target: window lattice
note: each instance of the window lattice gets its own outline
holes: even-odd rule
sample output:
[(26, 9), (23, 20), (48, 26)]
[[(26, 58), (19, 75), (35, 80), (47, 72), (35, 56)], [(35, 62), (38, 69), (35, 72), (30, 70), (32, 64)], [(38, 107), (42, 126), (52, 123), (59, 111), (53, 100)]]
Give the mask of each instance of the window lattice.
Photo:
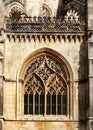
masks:
[(67, 78), (65, 69), (63, 64), (59, 64), (59, 62), (55, 59), (47, 55), (43, 55), (37, 58), (33, 61), (29, 65), (25, 72), (24, 79), (24, 114), (30, 114), (34, 115), (36, 114), (45, 115), (47, 114), (52, 115), (56, 115), (67, 114)]

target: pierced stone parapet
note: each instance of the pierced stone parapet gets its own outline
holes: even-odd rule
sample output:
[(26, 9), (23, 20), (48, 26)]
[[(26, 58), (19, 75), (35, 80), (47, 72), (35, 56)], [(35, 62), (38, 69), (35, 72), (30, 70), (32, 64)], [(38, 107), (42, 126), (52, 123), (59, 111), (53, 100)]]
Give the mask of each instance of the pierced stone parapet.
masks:
[(69, 18), (68, 20), (66, 19), (59, 18), (53, 17), (25, 17), (19, 16), (21, 17), (17, 19), (13, 19), (10, 17), (6, 17), (5, 20), (5, 30), (6, 32), (10, 32), (14, 33), (12, 32), (25, 33), (23, 32), (28, 33), (26, 32), (31, 33), (58, 33), (69, 32), (67, 33), (72, 32), (70, 33), (77, 32), (81, 32), (85, 30), (85, 23), (82, 21), (73, 21), (73, 20)]

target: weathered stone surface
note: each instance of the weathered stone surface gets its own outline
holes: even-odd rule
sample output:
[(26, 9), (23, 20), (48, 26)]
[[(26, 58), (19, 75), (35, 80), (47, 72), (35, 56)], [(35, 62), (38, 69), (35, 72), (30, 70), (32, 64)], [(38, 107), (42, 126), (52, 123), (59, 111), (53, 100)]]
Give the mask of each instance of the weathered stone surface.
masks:
[(63, 130), (61, 129), (66, 130), (77, 130), (78, 126), (78, 122), (70, 122), (72, 123), (66, 122), (65, 123), (59, 122), (54, 123), (56, 122), (33, 122), (21, 121), (23, 122), (19, 121), (20, 122), (16, 121), (13, 122), (9, 121), (11, 122), (7, 121), (5, 123), (5, 130), (7, 130), (8, 127), (10, 129), (8, 130), (13, 130), (11, 129), (18, 130), (32, 130), (30, 129), (37, 130), (44, 130), (42, 129), (47, 130), (58, 130), (56, 129)]
[(2, 121), (0, 119), (0, 130), (3, 130)]
[(92, 95), (93, 91), (93, 71), (92, 73), (93, 69), (93, 56), (92, 52), (93, 48), (93, 1), (91, 0), (87, 1), (88, 3), (88, 55), (89, 69), (88, 67), (89, 71), (89, 106), (88, 111), (89, 109), (88, 116), (89, 116), (88, 119), (89, 117), (88, 129), (91, 130), (93, 129), (92, 126), (93, 128), (92, 120), (93, 122), (93, 93)]
[[(0, 77), (1, 75), (0, 84), (0, 118), (4, 118), (3, 125), (4, 125), (3, 130), (32, 130), (30, 129), (37, 130), (86, 130), (86, 118), (88, 106), (87, 108), (86, 104), (86, 100), (88, 95), (87, 82), (87, 75), (88, 77), (87, 68), (87, 46), (85, 36), (85, 17), (86, 17), (84, 12), (85, 8), (85, 1), (79, 0), (81, 1), (72, 0), (74, 1), (66, 1), (64, 7), (60, 0), (30, 0), (26, 0), (24, 5), (24, 1), (18, 1), (9, 0), (6, 5), (6, 1), (0, 1), (0, 28), (4, 29), (3, 33), (1, 33), (0, 38), (0, 56), (2, 60), (0, 60)], [(68, 97), (71, 97), (69, 102), (70, 106), (69, 114), (64, 116), (65, 115), (52, 115), (48, 116), (32, 115), (24, 115), (24, 106), (23, 91), (23, 87), (20, 82), (23, 80), (20, 78), (20, 74), (25, 63), (26, 67), (26, 62), (31, 55), (33, 53), (38, 50), (44, 48), (48, 48), (53, 50), (57, 52), (67, 60), (72, 69), (73, 74), (71, 81), (68, 81), (68, 87), (71, 82), (72, 86), (71, 93), (68, 94)], [(35, 20), (33, 23), (29, 17), (37, 16), (32, 19), (37, 20), (38, 16), (46, 16), (49, 20), (49, 17), (59, 17), (59, 22), (55, 21), (55, 26), (53, 26), (54, 20), (56, 18), (52, 18), (53, 21), (48, 22), (46, 18), (46, 22), (38, 21), (41, 28), (41, 30), (38, 30), (37, 22)], [(92, 5), (93, 1), (89, 1), (89, 7), (88, 12), (89, 10), (88, 21), (88, 30), (92, 29), (93, 24), (92, 13)], [(93, 93), (92, 87), (93, 81), (88, 80), (90, 81), (91, 92), (90, 97), (91, 101), (90, 104), (91, 108), (90, 114), (92, 117), (93, 113), (92, 98), (93, 96), (92, 91)], [(7, 21), (7, 26), (11, 22), (10, 26), (6, 28), (6, 24), (4, 21), (4, 16), (8, 16), (10, 21)], [(89, 56), (92, 57), (93, 49), (91, 45), (89, 48)], [(90, 67), (89, 74), (92, 74), (93, 67)], [(18, 24), (14, 27), (14, 21)], [(18, 17), (21, 20), (16, 21)], [(2, 58), (4, 55), (4, 63)], [(83, 6), (83, 10), (82, 11), (81, 6)], [(81, 24), (84, 28), (82, 30)], [(2, 130), (2, 123), (1, 125), (1, 130)], [(30, 28), (29, 24), (32, 26)], [(45, 29), (43, 24), (45, 24)], [(91, 41), (93, 40), (91, 36)], [(33, 30), (30, 29), (33, 27)], [(61, 15), (61, 17), (58, 16)], [(20, 25), (21, 22), (21, 27)], [(23, 25), (24, 22), (24, 27)], [(50, 26), (51, 23), (51, 28)]]
[(1, 0), (0, 3), (0, 29), (3, 28), (4, 24), (4, 19), (6, 12), (3, 1)]

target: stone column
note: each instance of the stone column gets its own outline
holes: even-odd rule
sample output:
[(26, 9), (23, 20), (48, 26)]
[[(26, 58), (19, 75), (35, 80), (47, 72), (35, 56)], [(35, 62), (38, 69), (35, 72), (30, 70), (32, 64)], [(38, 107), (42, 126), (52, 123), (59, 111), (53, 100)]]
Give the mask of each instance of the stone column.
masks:
[(88, 130), (93, 130), (93, 124), (92, 126), (93, 118), (93, 42), (88, 42), (88, 55), (89, 69), (89, 77), (88, 75), (89, 79), (89, 105), (88, 118), (89, 119), (88, 126)]
[(88, 22), (87, 20), (88, 24), (87, 32), (88, 36), (88, 56), (89, 70), (89, 101), (88, 116), (88, 125), (87, 129), (89, 130), (93, 130), (93, 0), (88, 0), (87, 2), (87, 6), (88, 16), (87, 14), (88, 18)]
[(3, 69), (4, 57), (4, 40), (2, 34), (0, 34), (0, 130), (3, 130), (3, 80), (4, 74), (3, 76), (4, 70), (3, 72), (4, 67)]
[(0, 116), (3, 116), (3, 77), (1, 73), (2, 69), (3, 59), (2, 60), (0, 56)]

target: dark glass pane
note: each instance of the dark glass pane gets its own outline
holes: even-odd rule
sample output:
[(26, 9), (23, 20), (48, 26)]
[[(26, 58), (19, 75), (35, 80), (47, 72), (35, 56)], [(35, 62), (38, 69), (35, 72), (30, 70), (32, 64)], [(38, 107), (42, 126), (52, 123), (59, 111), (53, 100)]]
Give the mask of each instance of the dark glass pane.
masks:
[(63, 113), (64, 115), (67, 114), (67, 95), (63, 95)]
[(58, 97), (58, 105), (61, 105), (61, 95), (56, 96)]
[(52, 114), (56, 114), (56, 95), (52, 95)]
[(37, 93), (35, 96), (35, 114), (39, 114), (39, 95)]
[(60, 116), (61, 112), (61, 95), (58, 95), (57, 98), (57, 106), (58, 112), (57, 112)]
[(44, 104), (44, 95), (40, 95), (40, 104)]
[(45, 108), (47, 108), (46, 112), (48, 113), (46, 114), (50, 114), (50, 95), (48, 93), (47, 98), (47, 107)]
[(24, 104), (28, 104), (28, 94), (25, 94), (24, 97)]
[(35, 114), (38, 114), (38, 105), (35, 105)]
[(40, 95), (40, 114), (44, 114), (44, 95)]
[(28, 105), (24, 105), (24, 114), (28, 114)]
[(29, 114), (33, 114), (33, 95), (31, 93), (29, 96)]
[(29, 114), (33, 114), (33, 105), (29, 105)]
[(67, 96), (65, 95), (63, 95), (63, 104), (66, 104), (67, 100)]
[(26, 93), (24, 96), (24, 114), (28, 114), (28, 95)]
[(38, 100), (39, 96), (38, 94), (35, 94), (35, 104), (38, 104)]
[(29, 97), (29, 104), (33, 104), (33, 94), (30, 94)]

